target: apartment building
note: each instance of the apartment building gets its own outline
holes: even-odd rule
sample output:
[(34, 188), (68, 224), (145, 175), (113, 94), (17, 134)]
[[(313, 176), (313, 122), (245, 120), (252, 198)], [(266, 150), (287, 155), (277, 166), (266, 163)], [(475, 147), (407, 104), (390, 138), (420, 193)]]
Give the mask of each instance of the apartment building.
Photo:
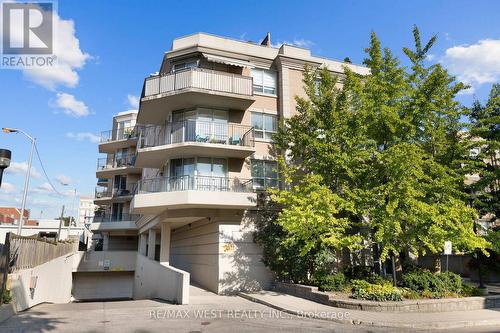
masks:
[[(344, 65), (359, 73), (366, 74), (367, 68), (313, 56), (309, 50), (289, 45), (271, 48), (269, 34), (261, 45), (202, 33), (174, 39), (171, 50), (165, 53), (158, 72), (145, 78), (138, 113), (120, 114), (114, 117), (112, 130), (99, 145), (99, 151), (108, 155), (98, 162), (97, 176), (102, 187), (96, 191), (95, 203), (104, 208), (101, 222), (97, 212), (92, 225), (94, 232), (102, 234), (102, 249), (110, 251), (126, 243), (138, 251), (134, 271), (133, 296), (138, 298), (162, 295), (160, 283), (167, 276), (175, 276), (179, 284), (168, 288), (185, 288), (186, 280), (217, 293), (226, 293), (243, 289), (266, 288), (273, 277), (261, 261), (261, 250), (253, 241), (252, 212), (256, 209), (258, 192), (278, 185), (277, 163), (272, 140), (280, 119), (293, 116), (296, 106), (295, 96), (305, 96), (302, 79), (305, 65), (326, 66), (333, 74), (342, 75)], [(174, 300), (185, 303), (184, 296), (175, 295)], [(130, 243), (118, 237), (131, 237)], [(161, 272), (171, 269), (169, 275)]]
[(78, 219), (77, 224), (80, 226), (91, 223), (93, 219), (96, 206), (94, 203), (94, 198), (89, 196), (80, 196), (79, 205), (78, 215)]

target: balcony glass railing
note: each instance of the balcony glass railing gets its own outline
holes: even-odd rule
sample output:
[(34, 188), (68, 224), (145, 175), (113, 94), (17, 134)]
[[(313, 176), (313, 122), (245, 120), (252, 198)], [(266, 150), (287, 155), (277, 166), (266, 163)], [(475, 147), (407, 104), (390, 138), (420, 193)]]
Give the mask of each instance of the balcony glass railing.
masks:
[(110, 154), (105, 158), (99, 158), (97, 161), (97, 171), (123, 167), (133, 167), (135, 164), (136, 156), (135, 154), (119, 155)]
[(115, 222), (132, 221), (136, 221), (139, 219), (140, 215), (136, 214), (128, 214), (124, 213), (120, 214), (105, 214), (107, 213), (102, 214), (96, 213), (96, 214), (93, 219), (93, 222), (103, 223), (110, 222)]
[(254, 147), (254, 127), (232, 123), (218, 122), (207, 122), (195, 120), (186, 120), (179, 122), (174, 122), (170, 123), (165, 126), (148, 126), (142, 128), (139, 144), (139, 147), (149, 147), (165, 145), (186, 142), (193, 142), (219, 144), (234, 146)]
[(127, 196), (131, 195), (136, 191), (137, 183), (127, 183), (125, 187), (126, 188), (118, 188), (108, 189), (110, 188), (100, 186), (96, 187), (95, 192), (95, 199), (109, 198)]
[(230, 93), (249, 96), (253, 96), (253, 81), (252, 77), (200, 68), (190, 68), (188, 69), (163, 75), (159, 75), (146, 78), (144, 84), (143, 97), (190, 88), (195, 88), (217, 92)]
[(124, 128), (120, 128), (101, 132), (100, 139), (100, 143), (104, 143), (109, 142), (123, 140), (136, 138), (137, 136), (137, 132), (135, 128), (136, 127), (126, 127)]
[(253, 192), (252, 180), (236, 178), (205, 176), (180, 176), (178, 177), (161, 177), (141, 180), (138, 184), (136, 193), (140, 194), (143, 193), (166, 192), (185, 191), (190, 190), (216, 192)]

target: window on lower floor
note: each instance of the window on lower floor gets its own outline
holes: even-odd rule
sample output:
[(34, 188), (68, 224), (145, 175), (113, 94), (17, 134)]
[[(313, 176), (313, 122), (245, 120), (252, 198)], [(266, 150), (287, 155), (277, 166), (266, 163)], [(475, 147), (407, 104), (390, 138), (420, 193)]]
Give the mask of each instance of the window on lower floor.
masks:
[(267, 114), (259, 112), (251, 112), (251, 121), (254, 128), (254, 132), (255, 138), (260, 139), (272, 140), (272, 136), (277, 130), (277, 116), (272, 114)]
[(251, 172), (253, 183), (255, 188), (262, 189), (278, 186), (278, 174), (277, 170), (278, 166), (276, 161), (262, 160), (253, 159), (251, 162)]

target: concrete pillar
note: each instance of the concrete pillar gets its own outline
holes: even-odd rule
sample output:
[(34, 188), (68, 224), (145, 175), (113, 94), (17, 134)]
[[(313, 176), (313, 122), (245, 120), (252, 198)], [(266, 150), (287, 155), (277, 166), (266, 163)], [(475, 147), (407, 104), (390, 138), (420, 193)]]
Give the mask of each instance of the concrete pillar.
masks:
[(169, 223), (162, 223), (161, 226), (161, 236), (160, 257), (160, 263), (164, 264), (169, 265), (170, 248), (170, 244), (171, 228)]
[(143, 233), (139, 235), (139, 253), (145, 256), (147, 255), (147, 243), (148, 241), (146, 233)]
[(156, 235), (156, 231), (152, 229), (149, 229), (148, 240), (148, 251), (147, 255), (149, 259), (154, 260), (155, 256)]
[(102, 234), (103, 238), (103, 251), (108, 251), (109, 247), (109, 233), (106, 232)]

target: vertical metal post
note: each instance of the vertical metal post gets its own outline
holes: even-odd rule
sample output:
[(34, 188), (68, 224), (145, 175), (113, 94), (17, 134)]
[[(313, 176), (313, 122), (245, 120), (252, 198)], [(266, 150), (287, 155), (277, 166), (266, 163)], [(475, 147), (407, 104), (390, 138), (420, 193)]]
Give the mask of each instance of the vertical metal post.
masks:
[(24, 188), (23, 193), (22, 204), (19, 222), (18, 225), (18, 235), (21, 236), (23, 223), (24, 219), (24, 215), (26, 203), (26, 199), (29, 185), (31, 171), (32, 163), (33, 149), (34, 151), (36, 139), (35, 138), (31, 138), (32, 143), (29, 158), (28, 169), (26, 173)]
[(63, 220), (64, 214), (64, 210), (65, 208), (63, 204), (62, 208), (60, 220), (59, 225), (57, 236), (57, 240), (60, 240), (61, 238), (61, 232)]

